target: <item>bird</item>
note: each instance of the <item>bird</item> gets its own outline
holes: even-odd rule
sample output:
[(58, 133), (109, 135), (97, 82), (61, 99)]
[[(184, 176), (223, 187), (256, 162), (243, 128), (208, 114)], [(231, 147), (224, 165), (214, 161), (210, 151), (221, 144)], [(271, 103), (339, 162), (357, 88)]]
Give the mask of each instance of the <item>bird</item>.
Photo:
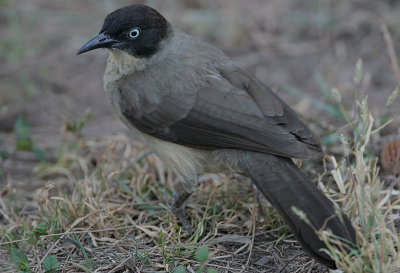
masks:
[[(184, 229), (190, 231), (191, 227), (184, 210), (186, 201), (199, 185), (199, 175), (206, 173), (236, 172), (249, 178), (252, 182), (277, 210), (286, 222), (304, 250), (321, 263), (332, 268), (336, 267), (334, 260), (323, 249), (327, 247), (315, 231), (322, 228), (327, 229), (350, 246), (356, 246), (356, 233), (351, 221), (334, 204), (294, 163), (292, 159), (307, 159), (317, 156), (322, 151), (318, 139), (289, 106), (268, 87), (244, 71), (231, 59), (217, 48), (172, 26), (158, 11), (147, 5), (133, 4), (116, 10), (108, 14), (98, 35), (86, 43), (77, 51), (77, 55), (100, 48), (108, 49), (109, 55), (103, 80), (105, 90), (117, 115), (127, 127), (169, 167), (173, 169), (179, 178), (172, 203), (172, 210), (178, 217)], [(299, 215), (299, 210), (306, 215), (307, 221)]]

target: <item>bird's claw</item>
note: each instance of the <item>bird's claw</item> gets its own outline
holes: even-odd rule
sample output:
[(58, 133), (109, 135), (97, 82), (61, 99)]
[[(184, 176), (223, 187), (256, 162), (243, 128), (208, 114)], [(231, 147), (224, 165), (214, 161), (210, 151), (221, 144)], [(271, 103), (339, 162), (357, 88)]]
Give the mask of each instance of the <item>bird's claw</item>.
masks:
[(172, 206), (171, 210), (178, 218), (184, 230), (188, 232), (190, 236), (193, 235), (193, 231), (191, 226), (184, 208), (186, 206), (176, 207)]

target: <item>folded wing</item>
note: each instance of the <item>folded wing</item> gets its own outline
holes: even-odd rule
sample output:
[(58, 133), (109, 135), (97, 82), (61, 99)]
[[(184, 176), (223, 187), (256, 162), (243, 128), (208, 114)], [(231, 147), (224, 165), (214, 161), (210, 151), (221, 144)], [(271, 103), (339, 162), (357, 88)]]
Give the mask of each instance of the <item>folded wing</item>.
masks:
[(200, 87), (194, 90), (190, 88), (186, 91), (176, 92), (172, 90), (162, 93), (161, 97), (148, 101), (139, 110), (134, 107), (135, 103), (130, 96), (123, 96), (133, 91), (129, 90), (130, 86), (121, 86), (121, 93), (125, 102), (122, 106), (122, 113), (129, 122), (141, 131), (161, 139), (179, 144), (197, 148), (210, 150), (219, 149), (239, 149), (255, 151), (287, 157), (302, 158), (308, 158), (319, 151), (318, 141), (307, 127), (301, 122), (293, 111), (273, 92), (268, 88), (239, 70), (222, 70), (219, 74), (204, 76)]

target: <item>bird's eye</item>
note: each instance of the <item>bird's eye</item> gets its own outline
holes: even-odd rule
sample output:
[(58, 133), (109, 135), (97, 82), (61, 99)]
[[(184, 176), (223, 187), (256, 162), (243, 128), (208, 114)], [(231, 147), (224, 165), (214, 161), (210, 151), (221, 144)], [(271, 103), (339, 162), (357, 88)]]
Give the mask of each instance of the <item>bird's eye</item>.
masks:
[(128, 34), (131, 39), (136, 39), (140, 34), (140, 29), (136, 27), (137, 28), (133, 28), (129, 33), (130, 34)]

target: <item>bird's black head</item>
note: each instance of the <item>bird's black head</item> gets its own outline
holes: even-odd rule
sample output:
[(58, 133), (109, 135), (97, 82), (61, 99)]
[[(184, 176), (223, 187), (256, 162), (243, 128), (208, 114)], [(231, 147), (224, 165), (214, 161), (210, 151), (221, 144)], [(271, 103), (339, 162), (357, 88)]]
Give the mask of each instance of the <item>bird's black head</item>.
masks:
[(162, 40), (166, 38), (170, 30), (168, 21), (159, 13), (154, 9), (145, 5), (132, 5), (117, 10), (109, 14), (105, 20), (99, 35), (88, 42), (76, 53), (79, 54), (99, 48), (119, 49), (132, 55), (139, 58), (149, 57), (157, 52)]

